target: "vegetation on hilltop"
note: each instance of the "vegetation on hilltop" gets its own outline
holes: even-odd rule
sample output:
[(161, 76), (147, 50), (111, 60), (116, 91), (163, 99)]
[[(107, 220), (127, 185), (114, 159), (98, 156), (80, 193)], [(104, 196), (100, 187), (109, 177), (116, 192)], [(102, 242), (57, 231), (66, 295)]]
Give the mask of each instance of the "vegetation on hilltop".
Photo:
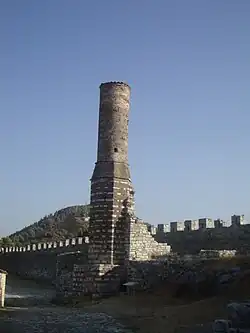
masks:
[(14, 233), (7, 237), (0, 239), (0, 247), (9, 246), (19, 246), (32, 243), (55, 241), (71, 238), (79, 236), (87, 236), (88, 224), (87, 218), (89, 214), (89, 205), (78, 205), (69, 207), (59, 210), (52, 214), (45, 216), (37, 222), (31, 225), (26, 227), (21, 230)]

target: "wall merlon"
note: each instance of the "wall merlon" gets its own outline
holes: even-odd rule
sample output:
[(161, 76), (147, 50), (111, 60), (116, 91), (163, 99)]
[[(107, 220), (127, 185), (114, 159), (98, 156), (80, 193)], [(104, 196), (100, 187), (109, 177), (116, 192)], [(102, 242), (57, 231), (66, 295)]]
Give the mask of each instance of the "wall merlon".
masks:
[(84, 245), (89, 243), (89, 238), (87, 237), (76, 237), (76, 238), (58, 241), (43, 243), (34, 243), (19, 247), (3, 247), (0, 249), (0, 253), (5, 254), (3, 253), (22, 252), (33, 252), (38, 251), (42, 252), (47, 251), (51, 251), (55, 250), (59, 248), (65, 248), (65, 247), (69, 248), (73, 248), (77, 246), (84, 246)]
[[(171, 232), (190, 232), (198, 230), (210, 230), (218, 228), (227, 228), (233, 225), (234, 225), (240, 228), (241, 227), (245, 225), (246, 225), (244, 215), (232, 215), (231, 218), (231, 224), (225, 225), (221, 219), (216, 219), (214, 220), (210, 218), (202, 218), (191, 220), (191, 219), (183, 221), (176, 221), (164, 224), (158, 224), (157, 227), (153, 225), (148, 227), (148, 228), (152, 235), (154, 235), (157, 233), (163, 234)], [(155, 230), (156, 227), (156, 232)]]

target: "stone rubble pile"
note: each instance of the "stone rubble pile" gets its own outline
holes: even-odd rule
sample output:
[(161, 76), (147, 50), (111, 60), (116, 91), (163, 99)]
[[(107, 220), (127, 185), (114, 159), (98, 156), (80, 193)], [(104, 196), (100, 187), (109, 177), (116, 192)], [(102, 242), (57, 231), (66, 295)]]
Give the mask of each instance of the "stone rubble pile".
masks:
[(227, 306), (227, 311), (228, 317), (225, 321), (225, 319), (218, 319), (213, 322), (212, 328), (214, 333), (249, 333), (250, 331), (250, 300), (247, 300), (247, 301), (239, 303), (235, 302), (229, 303)]
[[(232, 268), (216, 268), (212, 269), (206, 266), (203, 261), (186, 261), (182, 259), (171, 262), (169, 262), (168, 271), (169, 278), (171, 279), (171, 276), (175, 280), (181, 283), (186, 283), (190, 281), (197, 282), (213, 277), (219, 282), (217, 283), (223, 283), (227, 282), (232, 281), (236, 278), (243, 273), (243, 269), (237, 266)], [(245, 270), (248, 268), (247, 266)]]
[(165, 279), (176, 287), (176, 296), (184, 294), (189, 295), (195, 298), (204, 297), (208, 297), (212, 295), (220, 294), (223, 290), (227, 290), (231, 284), (248, 275), (250, 271), (249, 267), (240, 267), (224, 268), (216, 267), (212, 268), (208, 266), (204, 265), (204, 262), (185, 262), (180, 261), (176, 262), (169, 263), (168, 268), (168, 275)]
[(135, 290), (146, 290), (164, 281), (166, 281), (176, 286), (186, 286), (190, 292), (193, 291), (199, 294), (202, 288), (203, 291), (201, 296), (206, 294), (205, 289), (207, 289), (207, 295), (215, 294), (226, 288), (237, 279), (249, 273), (250, 267), (241, 268), (237, 266), (230, 268), (222, 268), (218, 267), (212, 268), (204, 263), (202, 259), (188, 261), (181, 258), (168, 256), (170, 257), (164, 261), (158, 261), (130, 262), (128, 273), (128, 282), (132, 282), (136, 285)]
[(156, 285), (165, 279), (166, 279), (168, 272), (167, 266), (167, 262), (150, 261), (140, 262), (136, 262), (131, 261), (129, 266), (128, 273), (128, 281), (132, 281), (135, 285), (134, 284), (134, 289), (139, 290), (145, 290), (149, 289), (155, 285)]
[(204, 250), (202, 249), (199, 254), (200, 257), (203, 258), (217, 258), (234, 257), (237, 253), (237, 251), (235, 250)]

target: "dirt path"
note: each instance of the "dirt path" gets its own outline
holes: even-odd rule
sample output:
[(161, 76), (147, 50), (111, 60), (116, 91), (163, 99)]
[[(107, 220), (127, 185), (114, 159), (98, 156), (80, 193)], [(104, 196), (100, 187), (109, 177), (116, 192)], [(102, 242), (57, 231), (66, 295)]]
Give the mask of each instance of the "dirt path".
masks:
[(131, 333), (131, 331), (126, 329), (121, 325), (110, 315), (103, 313), (103, 311), (91, 311), (87, 312), (85, 309), (79, 308), (52, 306), (51, 300), (54, 296), (54, 288), (47, 286), (34, 283), (36, 282), (22, 280), (12, 276), (8, 276), (6, 290), (6, 308), (0, 311), (0, 333), (61, 333), (65, 332), (70, 333), (106, 333), (111, 332)]
[(131, 333), (132, 331), (126, 329), (111, 317), (103, 313), (86, 313), (81, 309), (68, 309), (56, 307), (44, 308), (33, 307), (31, 308), (10, 308), (0, 311), (0, 332), (7, 333), (76, 333)]

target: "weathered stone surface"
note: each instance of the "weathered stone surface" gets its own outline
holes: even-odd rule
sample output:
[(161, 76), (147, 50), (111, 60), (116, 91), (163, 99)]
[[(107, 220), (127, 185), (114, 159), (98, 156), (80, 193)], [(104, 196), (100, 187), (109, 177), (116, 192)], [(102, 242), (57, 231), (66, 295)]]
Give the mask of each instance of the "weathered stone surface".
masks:
[(152, 237), (145, 224), (139, 221), (138, 222), (134, 221), (136, 222), (131, 222), (130, 227), (130, 250), (129, 255), (130, 253), (129, 259), (132, 260), (145, 261), (165, 256), (169, 253), (171, 249), (169, 245), (165, 243), (159, 243)]
[[(119, 82), (109, 82), (100, 85), (100, 96), (99, 119), (97, 160), (91, 181), (91, 203), (89, 232), (90, 236), (89, 253), (89, 262), (95, 264), (115, 264), (116, 257), (114, 245), (115, 231), (115, 227), (121, 213), (124, 201), (132, 190), (128, 161), (128, 118), (130, 106), (130, 88), (127, 84)], [(121, 243), (120, 248), (125, 246), (120, 238)]]

